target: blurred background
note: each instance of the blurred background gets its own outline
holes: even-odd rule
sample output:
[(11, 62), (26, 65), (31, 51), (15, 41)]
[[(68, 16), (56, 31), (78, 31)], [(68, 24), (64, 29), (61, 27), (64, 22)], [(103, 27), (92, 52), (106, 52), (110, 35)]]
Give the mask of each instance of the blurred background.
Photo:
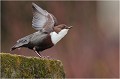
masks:
[(59, 24), (63, 24), (63, 23), (69, 26), (71, 25), (74, 26), (64, 38), (55, 46), (40, 53), (44, 56), (50, 56), (50, 58), (61, 60), (64, 66), (67, 78), (118, 78), (119, 76), (119, 12), (119, 5), (118, 1), (31, 1), (2, 1), (1, 4), (1, 34), (1, 44), (2, 48), (1, 51), (3, 52), (21, 55), (30, 56), (37, 56), (33, 51), (28, 49), (24, 48), (10, 52), (10, 48), (15, 44), (18, 39), (32, 33), (36, 32), (37, 31), (32, 28), (32, 4), (30, 3), (34, 2), (41, 7), (54, 15), (57, 19)]

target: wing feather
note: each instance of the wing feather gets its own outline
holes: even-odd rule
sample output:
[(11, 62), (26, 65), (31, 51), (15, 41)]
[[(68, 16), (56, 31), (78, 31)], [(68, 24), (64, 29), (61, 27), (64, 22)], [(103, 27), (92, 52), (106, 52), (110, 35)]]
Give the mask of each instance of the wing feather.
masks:
[(32, 27), (37, 30), (42, 30), (40, 29), (44, 30), (43, 29), (47, 31), (51, 29), (53, 28), (51, 27), (54, 27), (56, 20), (54, 19), (55, 17), (51, 14), (49, 13), (45, 10), (44, 10), (38, 6), (34, 3), (32, 3), (33, 10), (33, 14)]

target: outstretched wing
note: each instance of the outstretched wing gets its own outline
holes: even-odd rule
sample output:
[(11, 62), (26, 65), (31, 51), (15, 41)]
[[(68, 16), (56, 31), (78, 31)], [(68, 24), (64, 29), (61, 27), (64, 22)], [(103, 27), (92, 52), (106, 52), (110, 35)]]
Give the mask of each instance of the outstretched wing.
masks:
[(55, 17), (51, 14), (49, 13), (45, 10), (44, 10), (38, 6), (34, 3), (32, 3), (33, 13), (32, 27), (37, 30), (41, 30), (42, 29), (43, 30), (44, 28), (45, 31), (52, 30), (52, 26), (53, 28), (54, 26), (57, 22)]

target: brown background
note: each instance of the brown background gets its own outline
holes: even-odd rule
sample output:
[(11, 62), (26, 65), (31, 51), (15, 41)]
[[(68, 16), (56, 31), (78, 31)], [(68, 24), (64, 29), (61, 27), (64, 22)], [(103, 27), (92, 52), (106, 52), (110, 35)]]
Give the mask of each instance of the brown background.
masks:
[[(57, 19), (59, 24), (63, 23), (69, 26), (71, 25), (74, 26), (64, 38), (55, 46), (42, 52), (41, 54), (45, 56), (49, 56), (52, 58), (61, 60), (63, 62), (65, 71), (66, 73), (66, 77), (73, 78), (99, 78), (103, 77), (106, 78), (113, 77), (111, 78), (116, 78), (120, 75), (118, 74), (119, 70), (119, 48), (118, 31), (119, 33), (118, 24), (119, 24), (118, 19), (118, 2), (116, 1), (101, 1), (97, 2), (93, 1), (38, 1), (34, 3), (36, 3), (44, 9), (53, 14)], [(32, 28), (31, 23), (32, 25), (32, 10), (31, 3), (33, 2), (27, 1), (15, 1), (17, 2), (11, 1), (3, 1), (5, 2), (1, 2), (1, 22), (2, 26), (1, 31), (2, 38), (1, 42), (2, 46), (2, 52), (6, 52), (10, 53), (23, 55), (30, 56), (37, 56), (33, 51), (24, 48), (20, 50), (16, 50), (12, 52), (8, 51), (15, 43), (18, 39), (32, 33), (36, 31)]]

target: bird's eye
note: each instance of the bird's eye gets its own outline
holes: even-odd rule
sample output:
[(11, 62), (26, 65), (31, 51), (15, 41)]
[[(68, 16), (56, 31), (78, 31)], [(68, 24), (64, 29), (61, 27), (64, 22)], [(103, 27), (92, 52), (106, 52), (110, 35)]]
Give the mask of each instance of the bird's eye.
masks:
[(60, 29), (64, 29), (66, 27), (64, 26)]
[(47, 34), (49, 33), (45, 31), (44, 33)]
[(66, 24), (63, 28), (63, 29), (67, 28)]

